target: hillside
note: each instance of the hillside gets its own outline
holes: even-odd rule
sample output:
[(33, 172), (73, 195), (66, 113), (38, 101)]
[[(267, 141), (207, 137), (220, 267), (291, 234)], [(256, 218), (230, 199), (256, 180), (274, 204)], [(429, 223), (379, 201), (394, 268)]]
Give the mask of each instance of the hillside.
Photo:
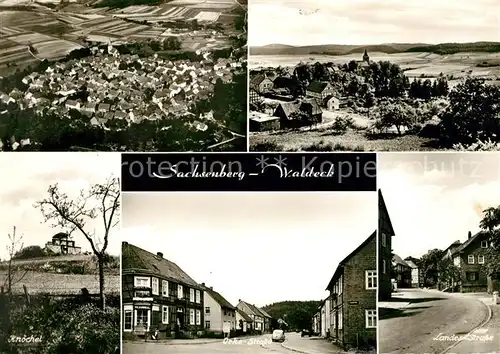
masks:
[(312, 319), (322, 301), (283, 301), (264, 306), (263, 309), (271, 315), (275, 319), (284, 319), (288, 324), (290, 330), (299, 330), (307, 328), (311, 328), (312, 323)]
[(333, 45), (294, 46), (275, 44), (257, 47), (250, 47), (250, 55), (316, 55), (320, 54), (329, 55), (343, 55), (357, 53), (363, 53), (365, 49), (369, 52), (380, 52), (390, 54), (409, 52), (426, 52), (440, 54), (452, 54), (460, 52), (500, 52), (500, 43), (494, 42), (478, 42), (474, 43), (447, 43), (432, 45), (421, 43), (392, 43), (376, 45)]

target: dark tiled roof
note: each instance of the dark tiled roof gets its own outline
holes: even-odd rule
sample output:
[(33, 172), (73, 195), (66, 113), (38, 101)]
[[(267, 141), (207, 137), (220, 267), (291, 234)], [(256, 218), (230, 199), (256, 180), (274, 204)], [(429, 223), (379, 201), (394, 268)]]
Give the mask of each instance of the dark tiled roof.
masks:
[(252, 86), (257, 86), (261, 83), (266, 79), (266, 76), (262, 74), (258, 74), (253, 76), (252, 75), (250, 82)]
[(236, 309), (236, 310), (243, 319), (247, 322), (253, 322), (253, 321), (250, 316), (249, 316), (243, 311), (237, 308)]
[(390, 219), (390, 218), (385, 201), (382, 194), (381, 189), (379, 189), (378, 192), (379, 213), (379, 214), (384, 213), (388, 216), (388, 220), (391, 233), (390, 237), (391, 236), (394, 236), (395, 234), (392, 223)]
[(204, 286), (203, 285), (203, 290), (205, 291), (223, 308), (234, 310), (235, 308), (231, 303), (224, 298), (221, 294), (211, 288)]
[(264, 310), (262, 308), (258, 308), (260, 312), (265, 316), (263, 317), (272, 318), (272, 316), (270, 315)]
[[(287, 119), (290, 119), (290, 115), (298, 110), (298, 104), (294, 102), (281, 102), (278, 107), (281, 107), (284, 112)], [(275, 110), (275, 114), (276, 116), (276, 112)], [(277, 107), (276, 110), (278, 109)]]
[(326, 289), (326, 290), (330, 290), (335, 282), (340, 276), (343, 270), (344, 265), (361, 250), (371, 241), (375, 238), (376, 234), (375, 230), (370, 236), (353, 251), (345, 258), (340, 262)]
[(302, 110), (304, 106), (309, 104), (310, 105), (312, 106), (312, 113), (313, 115), (320, 114), (323, 112), (318, 103), (315, 99), (304, 99), (301, 104), (301, 106)]
[(156, 274), (182, 284), (189, 285), (200, 289), (200, 286), (176, 264), (164, 258), (160, 258), (158, 255), (151, 253), (136, 246), (124, 242), (122, 245), (122, 272), (139, 273), (143, 272), (144, 273)]
[(323, 82), (314, 81), (310, 83), (306, 90), (318, 93), (322, 93), (325, 89), (329, 83)]
[(478, 239), (482, 238), (486, 236), (486, 233), (482, 231), (480, 231), (473, 236), (471, 237), (465, 242), (455, 249), (452, 253), (453, 254), (459, 253), (463, 251), (472, 243)]
[(237, 305), (241, 304), (246, 305), (248, 308), (250, 312), (246, 314), (253, 315), (254, 315), (262, 317), (264, 316), (258, 309), (258, 308), (253, 305), (250, 304), (242, 300), (239, 301), (241, 302)]
[(406, 267), (410, 267), (401, 257), (396, 254), (394, 254), (393, 257), (393, 263), (394, 261), (397, 265), (398, 264), (402, 265)]

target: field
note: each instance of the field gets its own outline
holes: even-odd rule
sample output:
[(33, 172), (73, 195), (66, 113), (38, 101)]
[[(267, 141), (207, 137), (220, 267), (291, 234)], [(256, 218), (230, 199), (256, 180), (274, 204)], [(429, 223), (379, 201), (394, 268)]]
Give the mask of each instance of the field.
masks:
[[(389, 61), (399, 65), (405, 70), (405, 74), (409, 77), (433, 77), (437, 76), (441, 73), (458, 78), (470, 75), (493, 78), (500, 77), (500, 53), (459, 53), (451, 55), (442, 55), (427, 53), (400, 53), (396, 54), (374, 53), (369, 53), (371, 61)], [(352, 60), (361, 60), (360, 54), (349, 54), (351, 55), (329, 56), (328, 55), (292, 56), (287, 55), (281, 56), (276, 56), (258, 55), (249, 57), (249, 66), (252, 68), (265, 67), (294, 66), (301, 62), (314, 62), (318, 61), (322, 63), (331, 62), (340, 65), (350, 62)]]

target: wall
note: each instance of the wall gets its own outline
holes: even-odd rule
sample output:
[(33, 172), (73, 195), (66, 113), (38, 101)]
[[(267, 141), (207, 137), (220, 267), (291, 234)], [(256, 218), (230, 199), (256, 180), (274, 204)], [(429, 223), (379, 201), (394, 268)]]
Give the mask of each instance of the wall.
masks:
[[(205, 322), (210, 320), (210, 327), (209, 331), (214, 332), (223, 332), (222, 314), (222, 310), (220, 305), (212, 298), (208, 292), (204, 292), (204, 310), (203, 308), (204, 316), (204, 321), (203, 326), (205, 329)], [(205, 310), (208, 306), (210, 309), (210, 314), (207, 314)]]
[[(391, 295), (391, 274), (390, 270), (392, 262), (392, 234), (390, 224), (390, 218), (386, 209), (383, 205), (383, 200), (380, 194), (378, 199), (379, 207), (378, 236), (378, 248), (379, 256), (378, 272), (379, 300), (382, 301), (390, 299)], [(386, 234), (386, 246), (382, 246), (382, 233)], [(384, 274), (382, 270), (383, 268), (383, 259), (386, 263), (386, 273)]]

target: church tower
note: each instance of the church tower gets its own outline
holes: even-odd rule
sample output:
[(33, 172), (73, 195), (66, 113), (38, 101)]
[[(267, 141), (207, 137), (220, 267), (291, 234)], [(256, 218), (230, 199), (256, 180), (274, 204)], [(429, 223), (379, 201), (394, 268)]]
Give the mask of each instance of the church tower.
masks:
[(369, 62), (370, 59), (366, 49), (365, 49), (363, 57), (363, 61), (365, 62)]

